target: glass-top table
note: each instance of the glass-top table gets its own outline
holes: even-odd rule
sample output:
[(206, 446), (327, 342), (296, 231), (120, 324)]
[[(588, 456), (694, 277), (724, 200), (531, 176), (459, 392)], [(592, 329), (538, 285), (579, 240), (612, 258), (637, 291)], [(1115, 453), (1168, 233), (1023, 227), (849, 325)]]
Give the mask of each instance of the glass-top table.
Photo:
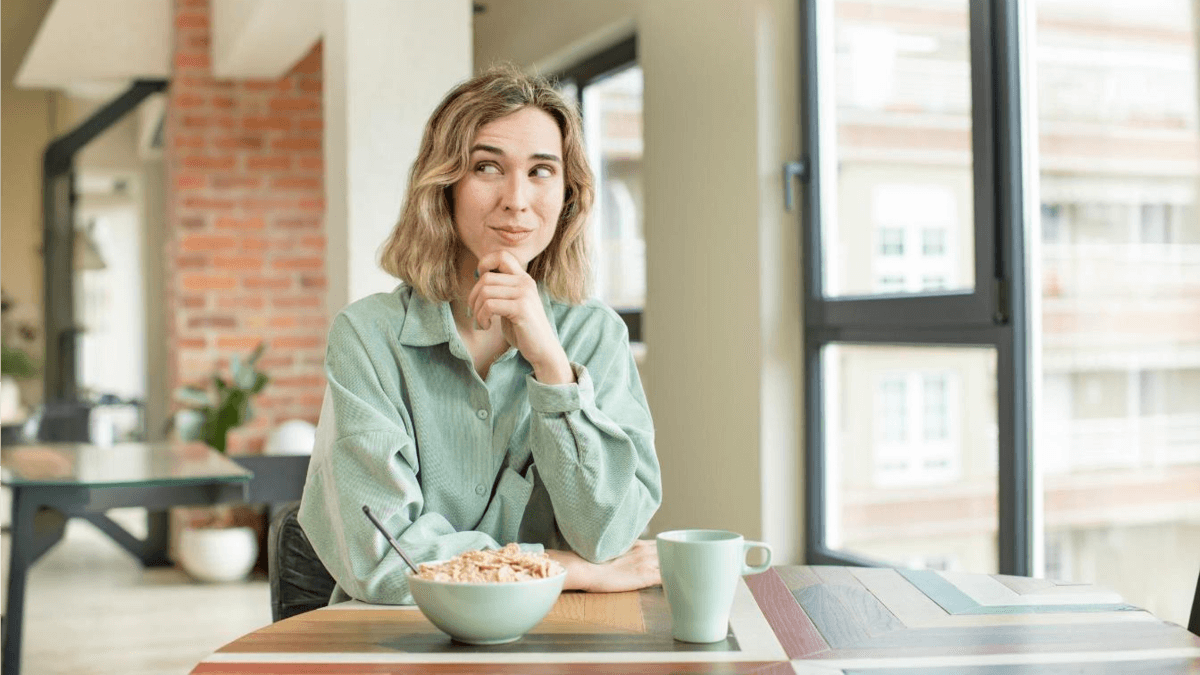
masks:
[[(166, 509), (171, 507), (245, 501), (253, 472), (203, 443), (131, 443), (103, 446), (70, 443), (13, 446), (0, 448), (0, 482), (12, 492), (12, 524), (6, 618), (4, 624), (2, 675), (19, 674), (23, 608), (28, 569), (63, 536), (68, 518), (85, 518), (146, 565), (170, 564), (166, 556), (167, 528)], [(145, 507), (151, 514), (147, 536), (140, 540), (104, 514), (112, 508)]]
[(88, 486), (92, 487), (165, 486), (214, 481), (243, 482), (252, 477), (252, 473), (228, 457), (201, 443), (125, 443), (106, 447), (74, 443), (26, 445), (0, 449), (0, 482), (8, 486)]

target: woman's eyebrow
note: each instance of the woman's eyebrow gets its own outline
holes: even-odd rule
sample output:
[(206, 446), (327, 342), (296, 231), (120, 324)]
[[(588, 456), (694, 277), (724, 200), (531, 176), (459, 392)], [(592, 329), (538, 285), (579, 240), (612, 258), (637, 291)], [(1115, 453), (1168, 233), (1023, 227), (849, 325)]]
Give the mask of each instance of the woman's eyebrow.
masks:
[[(484, 144), (476, 144), (471, 148), (471, 152), (482, 151), (494, 154), (500, 156), (505, 156), (506, 154), (503, 150), (497, 147)], [(530, 156), (530, 159), (555, 162), (561, 164), (562, 162), (561, 158), (551, 153), (535, 153)]]

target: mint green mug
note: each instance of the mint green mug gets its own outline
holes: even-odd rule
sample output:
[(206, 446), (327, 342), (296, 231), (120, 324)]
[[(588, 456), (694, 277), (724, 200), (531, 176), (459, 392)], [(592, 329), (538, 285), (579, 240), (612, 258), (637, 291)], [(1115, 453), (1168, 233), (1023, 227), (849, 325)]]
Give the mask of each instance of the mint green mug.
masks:
[[(706, 643), (721, 641), (727, 637), (729, 617), (739, 576), (765, 572), (770, 566), (772, 551), (769, 545), (753, 541), (745, 541), (741, 535), (730, 531), (693, 529), (664, 532), (657, 536), (657, 549), (663, 586), (670, 607), (673, 637), (683, 642)], [(746, 554), (755, 547), (766, 552), (765, 560), (760, 566), (746, 565)]]

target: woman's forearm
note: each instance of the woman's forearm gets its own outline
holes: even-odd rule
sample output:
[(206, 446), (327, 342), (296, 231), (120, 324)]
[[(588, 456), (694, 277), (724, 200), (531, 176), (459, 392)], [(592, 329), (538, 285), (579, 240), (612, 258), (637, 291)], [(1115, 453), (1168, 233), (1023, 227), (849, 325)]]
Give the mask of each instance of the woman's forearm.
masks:
[(563, 566), (567, 573), (566, 579), (564, 583), (564, 590), (590, 590), (594, 564), (585, 560), (573, 552), (547, 549), (545, 553), (553, 560)]
[(656, 547), (656, 542), (652, 540), (636, 540), (631, 548), (621, 555), (605, 563), (592, 563), (571, 551), (547, 550), (547, 555), (567, 569), (567, 577), (564, 583), (564, 590), (580, 590), (590, 592), (620, 592), (637, 590), (661, 583)]

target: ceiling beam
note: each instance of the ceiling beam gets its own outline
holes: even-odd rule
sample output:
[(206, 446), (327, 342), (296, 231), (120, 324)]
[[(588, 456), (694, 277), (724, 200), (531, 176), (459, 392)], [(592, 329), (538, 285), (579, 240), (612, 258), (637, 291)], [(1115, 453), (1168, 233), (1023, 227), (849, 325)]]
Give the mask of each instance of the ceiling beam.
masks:
[(171, 36), (170, 3), (166, 0), (56, 0), (46, 14), (16, 73), (13, 84), (22, 88), (42, 88), (86, 91), (94, 89), (101, 93), (128, 86), (130, 82), (143, 79), (166, 79), (170, 74)]
[(284, 75), (311, 50), (323, 33), (324, 11), (322, 0), (213, 0), (211, 7), (211, 44), (212, 70), (214, 77), (225, 79), (240, 79), (259, 78), (276, 79)]

